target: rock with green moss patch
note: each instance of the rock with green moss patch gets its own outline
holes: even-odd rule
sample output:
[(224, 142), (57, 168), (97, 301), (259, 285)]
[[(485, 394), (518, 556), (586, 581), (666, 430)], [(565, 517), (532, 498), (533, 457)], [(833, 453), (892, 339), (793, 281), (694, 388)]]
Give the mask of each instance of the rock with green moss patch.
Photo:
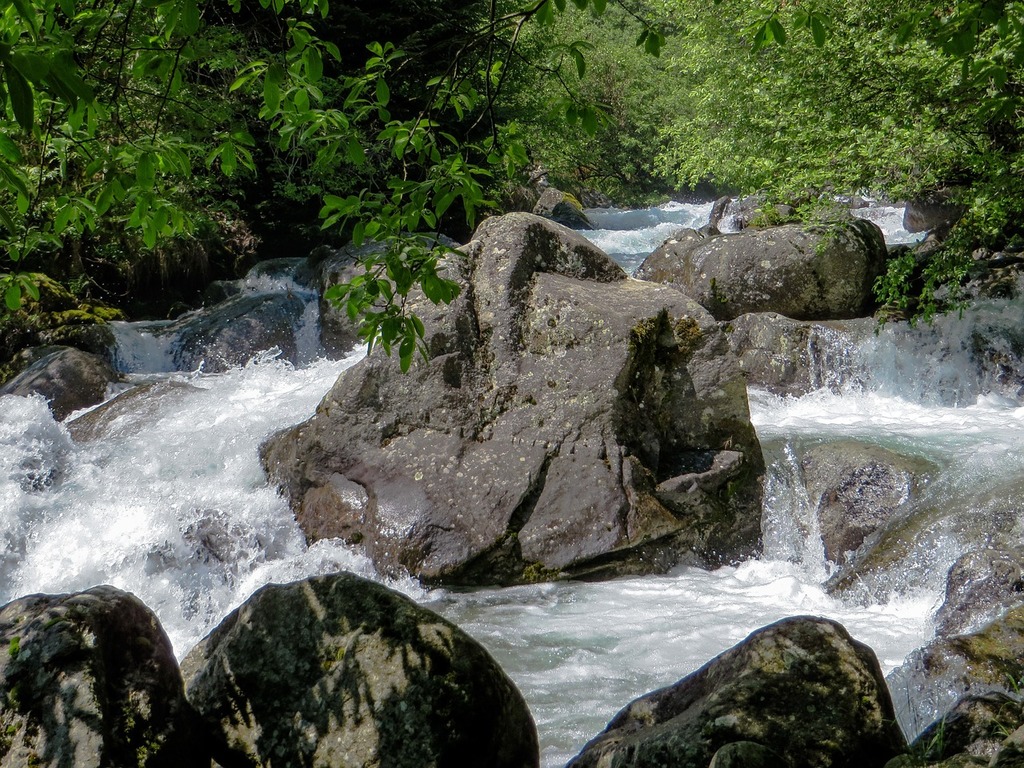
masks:
[(855, 318), (870, 315), (874, 307), (872, 289), (875, 279), (884, 271), (887, 254), (881, 231), (874, 223), (858, 220), (816, 225), (789, 224), (704, 237), (678, 233), (649, 256), (637, 271), (638, 278), (668, 283), (694, 298), (721, 321), (752, 312), (775, 312), (798, 321)]
[(441, 310), (421, 299), (416, 308), (426, 322), (431, 359), (402, 374), (396, 361), (376, 353), (345, 372), (306, 423), (273, 436), (260, 451), (270, 477), (284, 489), (308, 538), (355, 538), (381, 571), (413, 574), (427, 582), (470, 584), (515, 583), (562, 576), (601, 577), (663, 571), (681, 562), (710, 565), (739, 560), (759, 550), (763, 459), (750, 420), (744, 379), (718, 325), (699, 305), (671, 288), (629, 279), (613, 260), (576, 233), (533, 215), (520, 213), (487, 220), (467, 247), (457, 275), (463, 289), (453, 306)]
[[(870, 648), (853, 640), (841, 625), (821, 618), (795, 617), (763, 628), (676, 684), (639, 698), (615, 716), (605, 731), (590, 742), (566, 768), (706, 768), (720, 750), (738, 742), (753, 742), (765, 749), (743, 748), (760, 755), (760, 765), (776, 765), (782, 768), (879, 768), (906, 748), (894, 718), (892, 704), (877, 660)], [(771, 753), (783, 757), (781, 762), (765, 762)]]
[(210, 753), (193, 728), (193, 714), (185, 700), (180, 673), (170, 643), (153, 613), (134, 596), (111, 587), (97, 587), (80, 593), (64, 595), (34, 595), (16, 600), (0, 609), (0, 765), (86, 768), (104, 766), (138, 766), (142, 768), (197, 768), (210, 765)]
[(542, 192), (539, 199), (533, 208), (533, 213), (544, 217), (569, 228), (579, 230), (591, 230), (593, 226), (587, 217), (579, 200), (574, 196), (553, 187), (549, 187)]
[(351, 768), (462, 768), (473, 765), (494, 768), (532, 768), (540, 763), (537, 736), (531, 715), (517, 689), (482, 646), (452, 624), (382, 585), (346, 573), (261, 588), (193, 650), (183, 662), (188, 697), (220, 744), (217, 759), (222, 765), (336, 765)]
[(901, 722), (908, 733), (915, 733), (921, 729), (921, 724), (931, 722), (951, 708), (963, 697), (996, 692), (1017, 695), (1024, 680), (1024, 606), (1019, 605), (976, 632), (939, 638), (911, 654), (902, 666), (890, 673), (889, 680)]

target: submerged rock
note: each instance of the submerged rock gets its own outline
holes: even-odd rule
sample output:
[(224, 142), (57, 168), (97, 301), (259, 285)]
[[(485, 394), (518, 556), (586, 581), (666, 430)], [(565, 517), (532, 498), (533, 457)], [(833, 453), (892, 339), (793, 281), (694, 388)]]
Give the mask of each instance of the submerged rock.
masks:
[(261, 588), (188, 654), (183, 664), (189, 699), (220, 743), (216, 760), (223, 765), (337, 765), (355, 768), (488, 766), (492, 768), (530, 768), (539, 764), (539, 749), (533, 720), (520, 693), (482, 646), (449, 622), (379, 584), (345, 573)]
[(869, 648), (853, 640), (841, 625), (821, 618), (799, 617), (787, 619), (759, 630), (678, 683), (639, 698), (615, 716), (604, 732), (587, 744), (566, 768), (663, 768), (706, 768), (713, 759), (724, 765), (736, 765), (735, 756), (746, 753), (755, 759), (747, 765), (784, 766), (788, 768), (879, 768), (904, 749), (905, 742), (895, 722), (892, 705), (877, 659)]
[(406, 571), (426, 581), (469, 584), (523, 582), (565, 574), (597, 576), (662, 571), (681, 561), (715, 565), (749, 556), (759, 548), (762, 457), (749, 417), (744, 380), (716, 322), (694, 302), (668, 287), (630, 280), (609, 257), (573, 232), (529, 214), (512, 214), (483, 223), (460, 266), (461, 296), (443, 311), (421, 302), (432, 359), (401, 375), (396, 361), (375, 354), (345, 372), (308, 422), (273, 436), (260, 451), (269, 476), (284, 489), (309, 540), (338, 536), (361, 545), (381, 570)]
[(240, 293), (213, 307), (189, 314), (168, 328), (166, 332), (178, 334), (180, 342), (174, 356), (175, 367), (179, 370), (195, 370), (201, 367), (207, 373), (219, 372), (243, 365), (260, 352), (275, 347), (281, 350), (282, 359), (297, 363), (298, 347), (296, 339), (296, 329), (307, 305), (299, 296), (286, 293), (276, 294)]
[(43, 766), (84, 768), (106, 766), (176, 767), (209, 766), (211, 756), (193, 728), (193, 713), (185, 701), (182, 680), (170, 644), (153, 613), (134, 596), (105, 585), (74, 594), (52, 596), (36, 595), (17, 600), (0, 609), (0, 764), (6, 766)]
[(873, 444), (848, 440), (821, 444), (810, 449), (802, 458), (802, 467), (811, 504), (815, 509), (826, 557), (834, 563), (846, 563), (848, 553), (858, 549), (870, 535), (879, 530), (895, 515), (914, 500), (920, 486), (936, 468), (923, 459), (907, 457)]
[(100, 356), (69, 347), (56, 347), (41, 349), (34, 362), (0, 388), (0, 395), (11, 395), (26, 396), (38, 393), (47, 399), (55, 419), (62, 420), (75, 411), (102, 402), (106, 395), (108, 386), (120, 380), (120, 375)]
[(199, 390), (194, 385), (174, 380), (166, 380), (141, 384), (118, 394), (98, 407), (66, 423), (68, 431), (76, 441), (83, 442), (113, 437), (122, 437), (140, 432), (149, 428), (151, 421), (169, 400), (179, 400)]
[(887, 254), (881, 230), (871, 222), (857, 219), (828, 225), (785, 225), (763, 229), (757, 228), (700, 239), (675, 236), (660, 247), (637, 269), (637, 278), (672, 284), (698, 301), (718, 319), (729, 320), (750, 312), (776, 312), (797, 320), (843, 319), (869, 316), (874, 306), (872, 287), (875, 280), (884, 270)]

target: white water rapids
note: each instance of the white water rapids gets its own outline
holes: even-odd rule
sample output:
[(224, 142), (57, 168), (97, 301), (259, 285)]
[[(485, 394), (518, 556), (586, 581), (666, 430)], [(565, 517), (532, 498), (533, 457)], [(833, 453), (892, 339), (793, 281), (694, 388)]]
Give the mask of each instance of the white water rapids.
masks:
[[(835, 618), (876, 651), (886, 673), (932, 636), (932, 616), (941, 601), (944, 571), (958, 554), (956, 532), (938, 529), (905, 587), (843, 601), (828, 596), (821, 585), (829, 575), (819, 541), (804, 523), (808, 503), (791, 479), (795, 453), (806, 442), (853, 437), (927, 457), (946, 471), (936, 491), (967, 499), (1024, 471), (1024, 408), (980, 392), (963, 362), (970, 333), (950, 329), (945, 347), (887, 330), (859, 348), (836, 350), (858, 374), (845, 385), (792, 400), (752, 392), (751, 410), (770, 465), (764, 520), (766, 546), (763, 558), (712, 572), (684, 568), (668, 575), (593, 583), (563, 583), (465, 592), (425, 590), (410, 580), (388, 583), (451, 619), (485, 644), (521, 688), (538, 723), (544, 767), (562, 766), (632, 698), (680, 679), (757, 628), (786, 616), (810, 614)], [(39, 398), (0, 397), (0, 604), (29, 593), (74, 591), (105, 582), (133, 592), (157, 612), (180, 657), (258, 586), (343, 569), (378, 579), (367, 560), (338, 543), (322, 542), (307, 548), (286, 503), (268, 486), (257, 459), (257, 447), (271, 432), (306, 419), (343, 369), (354, 362), (316, 359), (299, 367), (266, 356), (220, 374), (133, 372), (134, 380), (178, 383), (156, 387), (95, 442), (75, 442)], [(627, 263), (681, 226), (706, 222), (709, 207), (672, 204), (643, 212), (598, 211), (595, 241)], [(153, 371), (165, 369), (134, 328), (121, 329), (136, 346), (122, 354)]]

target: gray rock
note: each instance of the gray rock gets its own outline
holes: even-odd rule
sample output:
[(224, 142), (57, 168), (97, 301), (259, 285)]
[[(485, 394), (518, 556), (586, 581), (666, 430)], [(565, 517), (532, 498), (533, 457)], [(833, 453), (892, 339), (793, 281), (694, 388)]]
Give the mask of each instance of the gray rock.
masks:
[(344, 573), (261, 588), (188, 654), (183, 665), (189, 699), (221, 744), (218, 762), (224, 765), (340, 765), (356, 768), (460, 768), (477, 765), (498, 768), (527, 768), (540, 763), (536, 730), (522, 696), (482, 646), (452, 624), (381, 585)]
[(195, 767), (210, 765), (210, 752), (194, 730), (194, 714), (185, 701), (180, 673), (169, 642), (154, 616), (135, 596), (105, 585), (70, 595), (34, 595), (16, 600), (0, 610), (0, 765), (89, 768), (102, 766)]
[(572, 229), (583, 230), (591, 230), (593, 226), (585, 214), (581, 203), (573, 196), (553, 187), (548, 187), (542, 192), (540, 197), (533, 209), (533, 213)]
[(358, 332), (359, 323), (351, 319), (343, 308), (336, 305), (325, 298), (325, 291), (337, 284), (351, 281), (356, 276), (363, 273), (364, 269), (358, 264), (358, 259), (381, 249), (378, 243), (369, 243), (358, 248), (351, 245), (329, 253), (320, 263), (317, 269), (317, 287), (319, 294), (320, 326), (320, 340), (326, 354), (331, 357), (339, 358), (349, 354), (354, 347), (361, 342)]
[(963, 215), (967, 210), (965, 206), (949, 202), (949, 193), (940, 191), (930, 196), (908, 201), (904, 209), (903, 228), (912, 233), (936, 231), (943, 233), (947, 232)]
[(284, 489), (309, 540), (336, 536), (360, 544), (383, 572), (408, 572), (430, 583), (511, 583), (567, 575), (603, 576), (660, 571), (680, 562), (708, 564), (733, 561), (758, 551), (763, 460), (749, 417), (744, 380), (717, 324), (696, 304), (671, 288), (630, 280), (612, 260), (577, 234), (530, 214), (511, 214), (485, 222), (468, 248), (461, 296), (443, 311), (421, 303), (432, 359), (403, 376), (395, 361), (375, 354), (345, 372), (308, 422), (272, 437), (260, 451), (269, 476)]
[(739, 741), (727, 744), (716, 751), (710, 763), (708, 768), (788, 768), (788, 762), (775, 752), (760, 744), (748, 741)]
[(108, 385), (121, 380), (119, 376), (107, 362), (97, 355), (69, 347), (45, 348), (45, 353), (28, 367), (0, 388), (0, 395), (6, 394), (24, 396), (37, 393), (47, 398), (55, 419), (62, 420), (74, 411), (97, 404), (105, 398)]
[(776, 312), (797, 320), (845, 319), (870, 315), (873, 305), (872, 285), (885, 268), (886, 250), (880, 229), (870, 221), (854, 220), (822, 225), (787, 225), (739, 232), (701, 239), (689, 237), (684, 243), (678, 236), (655, 251), (637, 270), (638, 278), (671, 284), (691, 296), (720, 320), (729, 320), (748, 312)]
[(208, 373), (225, 371), (233, 367), (243, 365), (260, 352), (275, 347), (279, 348), (283, 359), (297, 363), (298, 351), (295, 335), (295, 329), (305, 309), (305, 302), (297, 296), (289, 294), (240, 293), (215, 306), (186, 316), (169, 327), (166, 332), (179, 334), (180, 344), (173, 357), (177, 370), (195, 370), (201, 366)]
[(797, 321), (772, 312), (744, 314), (727, 323), (725, 329), (731, 347), (737, 356), (749, 384), (778, 395), (800, 396), (821, 388), (837, 391), (843, 386), (856, 381), (865, 374), (856, 354), (858, 344), (877, 329), (877, 322), (869, 318), (838, 321)]
[(848, 553), (858, 549), (870, 535), (879, 530), (895, 515), (914, 500), (921, 486), (937, 468), (922, 459), (903, 456), (877, 445), (853, 441), (840, 441), (821, 444), (810, 449), (802, 458), (802, 468), (811, 504), (815, 507), (826, 558), (836, 563), (846, 563)]
[[(718, 751), (735, 742), (753, 742), (785, 758), (787, 768), (879, 768), (904, 749), (905, 742), (894, 720), (893, 709), (877, 659), (868, 647), (853, 640), (841, 625), (821, 618), (799, 617), (786, 619), (757, 632), (674, 685), (640, 697), (615, 716), (604, 732), (587, 744), (566, 768), (661, 768), (706, 768)], [(759, 764), (772, 765), (763, 752)]]
[(958, 634), (980, 628), (1009, 608), (1024, 603), (1024, 548), (989, 547), (966, 553), (954, 563), (947, 577), (945, 599), (935, 618), (936, 634), (941, 636)]

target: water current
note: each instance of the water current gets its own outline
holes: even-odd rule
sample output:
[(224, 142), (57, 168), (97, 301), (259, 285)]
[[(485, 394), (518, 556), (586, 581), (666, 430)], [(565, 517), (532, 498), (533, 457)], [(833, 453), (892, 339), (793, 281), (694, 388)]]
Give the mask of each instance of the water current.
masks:
[[(470, 591), (425, 590), (410, 579), (386, 582), (459, 624), (486, 645), (522, 690), (538, 723), (544, 767), (561, 766), (630, 699), (683, 677), (757, 628), (786, 616), (806, 614), (834, 617), (875, 650), (886, 673), (931, 637), (945, 572), (963, 544), (954, 524), (935, 523), (903, 582), (870, 584), (843, 600), (829, 596), (822, 586), (830, 574), (798, 477), (800, 451), (817, 441), (852, 438), (926, 457), (945, 470), (933, 491), (963, 503), (1024, 471), (1024, 411), (1015, 402), (986, 393), (964, 363), (970, 332), (951, 329), (919, 335), (888, 329), (857, 344), (843, 337), (818, 341), (822, 377), (830, 386), (798, 399), (751, 391), (751, 412), (770, 467), (764, 515), (765, 553), (760, 559), (710, 572), (686, 567), (664, 576)], [(173, 344), (157, 325), (123, 325), (118, 329), (121, 363), (132, 383), (151, 383), (94, 441), (73, 440), (67, 427), (54, 421), (41, 398), (0, 397), (0, 603), (34, 592), (63, 593), (105, 582), (132, 591), (157, 612), (180, 657), (258, 586), (343, 569), (380, 580), (367, 560), (338, 543), (323, 541), (307, 548), (285, 502), (265, 483), (256, 448), (271, 432), (306, 419), (340, 373), (360, 357), (330, 362), (305, 349), (298, 365), (282, 361), (272, 350), (226, 372), (172, 371)], [(642, 211), (592, 210), (597, 229), (589, 235), (630, 269), (677, 227), (705, 224), (711, 207), (675, 203)], [(911, 239), (899, 226), (898, 208), (876, 206), (863, 213), (879, 222), (891, 242)], [(257, 280), (246, 291), (280, 290)]]

